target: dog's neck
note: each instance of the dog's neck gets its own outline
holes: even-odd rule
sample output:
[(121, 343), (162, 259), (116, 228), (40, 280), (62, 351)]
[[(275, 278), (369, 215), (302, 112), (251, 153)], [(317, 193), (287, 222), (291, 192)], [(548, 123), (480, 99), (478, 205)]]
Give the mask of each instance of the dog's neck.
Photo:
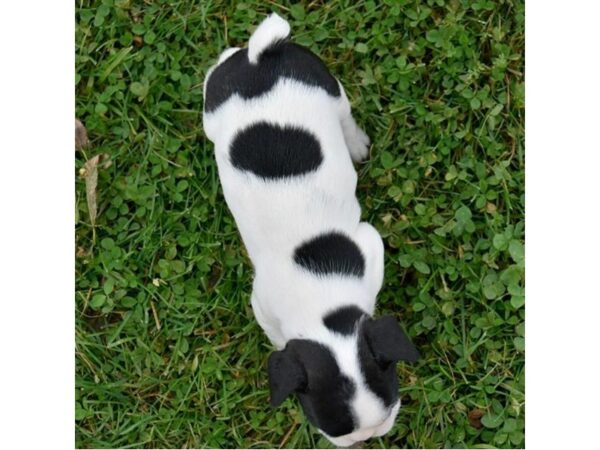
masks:
[[(322, 278), (282, 263), (257, 268), (254, 284), (254, 293), (266, 311), (262, 326), (278, 334), (277, 342), (272, 342), (279, 347), (292, 339), (312, 339), (320, 340), (319, 335), (330, 333), (324, 320), (341, 308), (351, 308), (369, 315), (373, 314), (375, 299), (370, 296), (363, 280), (340, 277), (332, 277)], [(345, 321), (353, 319), (356, 314), (341, 317), (336, 320), (342, 326), (346, 326)], [(267, 333), (272, 341), (275, 340)]]

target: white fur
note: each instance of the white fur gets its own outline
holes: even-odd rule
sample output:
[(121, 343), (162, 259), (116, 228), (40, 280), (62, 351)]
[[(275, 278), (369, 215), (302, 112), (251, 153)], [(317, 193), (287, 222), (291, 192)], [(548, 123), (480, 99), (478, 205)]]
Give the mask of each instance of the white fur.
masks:
[[(369, 140), (353, 119), (347, 98), (340, 84), (341, 95), (338, 99), (328, 95), (323, 89), (303, 84), (291, 79), (280, 79), (270, 91), (259, 97), (246, 100), (235, 94), (212, 112), (203, 115), (205, 133), (215, 145), (215, 152), (220, 178), (227, 203), (233, 214), (255, 270), (251, 302), (256, 319), (272, 343), (279, 349), (283, 349), (289, 340), (306, 338), (325, 344), (331, 349), (342, 372), (354, 381), (357, 390), (351, 407), (360, 425), (354, 433), (336, 438), (328, 437), (334, 444), (346, 446), (367, 438), (384, 434), (391, 428), (400, 406), (399, 402), (389, 409), (367, 388), (361, 372), (357, 351), (357, 335), (345, 336), (333, 333), (324, 326), (322, 319), (328, 311), (350, 304), (356, 305), (369, 314), (374, 312), (376, 296), (383, 282), (383, 245), (380, 235), (370, 224), (360, 221), (360, 207), (355, 194), (357, 175), (351, 160), (359, 161), (367, 157)], [(229, 147), (237, 132), (258, 121), (265, 121), (282, 125), (300, 125), (318, 137), (324, 157), (318, 170), (302, 176), (276, 181), (266, 181), (232, 167), (229, 157)], [(294, 249), (304, 241), (328, 230), (342, 231), (353, 238), (365, 257), (365, 275), (361, 278), (338, 276), (315, 276), (293, 263)], [(249, 60), (256, 59), (265, 45), (274, 38), (289, 34), (289, 25), (278, 16), (272, 15), (258, 27), (249, 44)], [(229, 49), (221, 55), (220, 63), (238, 49)]]
[[(360, 223), (360, 207), (355, 195), (357, 176), (352, 163), (340, 117), (347, 107), (345, 97), (334, 99), (323, 90), (290, 80), (278, 81), (270, 92), (258, 98), (245, 100), (235, 95), (213, 112), (204, 115), (204, 128), (207, 135), (214, 143), (220, 178), (226, 200), (233, 214), (256, 272), (251, 303), (257, 306), (257, 319), (277, 348), (283, 348), (286, 342), (301, 335), (308, 336), (310, 329), (320, 323), (325, 312), (352, 303), (373, 314), (376, 295), (381, 286), (383, 274), (383, 245), (377, 232), (369, 223)], [(295, 125), (300, 124), (318, 137), (324, 157), (321, 165), (316, 172), (282, 181), (265, 181), (251, 174), (241, 172), (232, 166), (229, 159), (229, 147), (237, 132), (251, 124), (263, 120), (282, 125)], [(365, 276), (361, 279), (341, 276), (316, 277), (300, 268), (293, 261), (294, 249), (304, 241), (326, 230), (339, 230), (352, 237), (360, 248), (366, 260)]]
[(262, 52), (272, 44), (273, 42), (287, 38), (290, 32), (290, 28), (289, 23), (275, 13), (273, 13), (261, 23), (252, 35), (249, 41), (248, 50), (248, 59), (252, 64), (256, 64)]

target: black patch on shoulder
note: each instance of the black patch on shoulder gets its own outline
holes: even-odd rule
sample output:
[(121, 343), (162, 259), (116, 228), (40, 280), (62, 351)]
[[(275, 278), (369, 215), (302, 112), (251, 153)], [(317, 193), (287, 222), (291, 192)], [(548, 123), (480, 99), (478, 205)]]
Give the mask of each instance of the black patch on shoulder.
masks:
[[(362, 328), (359, 332), (358, 345), (358, 353), (360, 366), (367, 385), (371, 391), (381, 399), (386, 407), (393, 405), (398, 399), (398, 377), (396, 371), (396, 364), (392, 363), (384, 366), (379, 365), (368, 344), (364, 331)], [(365, 322), (363, 321), (363, 327)]]
[(315, 274), (320, 275), (336, 274), (359, 277), (364, 276), (365, 261), (361, 251), (355, 242), (344, 234), (337, 232), (329, 232), (319, 235), (304, 243), (297, 247), (294, 253), (294, 261), (299, 265)]
[(251, 64), (248, 59), (247, 49), (239, 50), (218, 66), (212, 73), (207, 81), (204, 108), (205, 112), (212, 112), (233, 95), (237, 94), (246, 99), (257, 97), (269, 91), (280, 78), (290, 78), (308, 85), (323, 88), (330, 96), (340, 97), (339, 85), (319, 57), (304, 47), (286, 41), (282, 41), (276, 45), (272, 45), (262, 53), (257, 64)]
[(230, 147), (230, 160), (233, 166), (240, 170), (249, 171), (264, 179), (278, 179), (295, 176), (303, 175), (316, 170), (320, 165), (323, 159), (320, 144), (314, 135), (307, 130), (294, 126), (282, 126), (265, 122), (257, 122), (237, 133)]
[(330, 330), (345, 335), (352, 335), (357, 323), (362, 316), (366, 313), (355, 305), (349, 305), (337, 309), (327, 314), (323, 319), (324, 325)]
[(307, 376), (307, 385), (297, 393), (298, 398), (309, 421), (329, 435), (335, 437), (351, 433), (354, 429), (354, 421), (350, 405), (356, 389), (352, 380), (342, 374), (330, 349), (324, 345), (308, 340), (290, 340), (285, 349), (294, 353), (303, 366)]

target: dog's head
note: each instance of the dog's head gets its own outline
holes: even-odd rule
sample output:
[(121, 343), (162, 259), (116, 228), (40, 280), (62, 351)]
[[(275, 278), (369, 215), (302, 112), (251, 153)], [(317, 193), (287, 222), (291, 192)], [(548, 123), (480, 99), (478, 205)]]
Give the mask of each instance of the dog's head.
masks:
[(297, 395), (307, 417), (330, 441), (339, 446), (348, 446), (371, 437), (381, 436), (390, 430), (400, 407), (398, 392), (398, 382), (395, 367), (398, 361), (416, 362), (419, 355), (394, 318), (389, 316), (376, 319), (371, 318), (356, 307), (351, 306), (337, 310), (324, 318), (325, 331), (314, 339), (296, 339), (289, 341), (284, 349), (270, 354), (268, 367), (272, 406), (277, 406), (293, 393)]

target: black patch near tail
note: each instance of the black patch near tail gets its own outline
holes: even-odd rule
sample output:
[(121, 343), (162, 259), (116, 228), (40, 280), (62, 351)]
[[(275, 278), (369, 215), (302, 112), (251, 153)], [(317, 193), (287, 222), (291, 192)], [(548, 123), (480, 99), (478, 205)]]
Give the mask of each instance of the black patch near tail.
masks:
[(269, 91), (280, 78), (290, 78), (305, 84), (322, 88), (330, 95), (336, 97), (340, 96), (339, 86), (336, 80), (330, 73), (322, 61), (311, 51), (301, 46), (285, 41), (281, 41), (271, 46), (261, 54), (258, 64), (251, 64), (248, 59), (248, 49), (239, 50), (214, 69), (208, 80), (206, 88), (206, 97), (204, 101), (204, 110), (208, 113), (212, 112), (233, 95), (237, 94), (246, 99), (257, 97)]
[(304, 243), (295, 249), (294, 261), (301, 266), (313, 273), (319, 275), (337, 274), (358, 277), (363, 277), (365, 268), (365, 260), (359, 248), (355, 242), (344, 234), (337, 232), (329, 232), (319, 235)]
[(278, 179), (306, 174), (316, 170), (320, 165), (323, 159), (320, 144), (312, 133), (304, 129), (294, 126), (282, 126), (265, 122), (257, 122), (239, 132), (234, 138), (230, 148), (230, 159), (233, 166), (240, 170), (249, 171), (264, 179)]

